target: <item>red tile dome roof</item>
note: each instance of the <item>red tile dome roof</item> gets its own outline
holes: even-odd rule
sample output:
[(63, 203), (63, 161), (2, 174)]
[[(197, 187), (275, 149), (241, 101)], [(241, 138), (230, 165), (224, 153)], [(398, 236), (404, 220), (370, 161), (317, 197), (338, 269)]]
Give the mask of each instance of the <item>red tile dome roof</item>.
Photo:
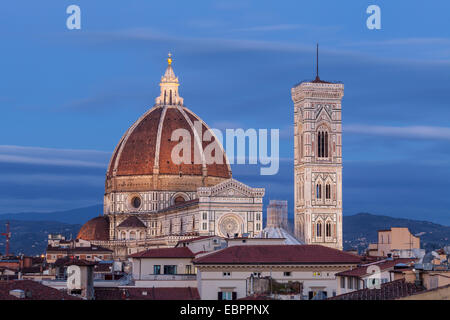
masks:
[[(172, 58), (169, 56), (167, 69), (160, 82), (161, 91), (160, 96), (156, 98), (154, 107), (149, 110), (136, 121), (125, 133), (119, 142), (111, 158), (107, 171), (105, 193), (129, 191), (137, 192), (154, 190), (187, 191), (196, 191), (197, 187), (215, 185), (232, 177), (229, 163), (220, 141), (216, 140), (214, 133), (209, 131), (213, 135), (209, 141), (203, 141), (205, 133), (209, 130), (208, 126), (195, 114), (183, 105), (184, 100), (178, 93), (179, 82), (172, 68)], [(190, 161), (184, 160), (181, 164), (177, 164), (172, 161), (172, 150), (185, 139), (184, 133), (178, 141), (172, 141), (172, 135), (176, 129), (184, 129), (190, 136)], [(214, 161), (208, 161), (207, 156), (211, 154), (210, 148), (206, 149), (213, 142), (217, 143), (213, 153)]]
[(77, 236), (77, 239), (81, 239), (90, 241), (94, 240), (107, 241), (109, 240), (109, 220), (107, 216), (100, 216), (92, 219), (85, 223), (81, 228)]
[(192, 139), (191, 144), (191, 153), (192, 161), (194, 161), (194, 143), (200, 143), (203, 149), (212, 142), (215, 138), (210, 141), (201, 141), (194, 133), (194, 124), (196, 121), (201, 124), (202, 134), (209, 129), (205, 123), (191, 111), (185, 107), (179, 106), (155, 106), (142, 116), (137, 122), (132, 125), (121, 139), (114, 152), (109, 165), (107, 175), (109, 177), (119, 176), (164, 174), (175, 175), (202, 175), (202, 167), (206, 168), (206, 175), (223, 178), (231, 178), (231, 170), (224, 151), (222, 164), (207, 164), (205, 160), (198, 164), (190, 163), (188, 164), (182, 163), (178, 165), (173, 162), (171, 158), (171, 154), (174, 147), (181, 142), (171, 140), (172, 133), (177, 129), (186, 129), (190, 134)]

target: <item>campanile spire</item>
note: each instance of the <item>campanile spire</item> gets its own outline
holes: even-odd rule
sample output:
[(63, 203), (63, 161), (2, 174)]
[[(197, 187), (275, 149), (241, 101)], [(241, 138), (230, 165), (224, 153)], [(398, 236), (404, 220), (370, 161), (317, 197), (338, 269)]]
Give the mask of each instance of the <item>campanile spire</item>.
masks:
[(319, 45), (317, 42), (316, 53), (316, 80), (320, 80), (319, 73)]

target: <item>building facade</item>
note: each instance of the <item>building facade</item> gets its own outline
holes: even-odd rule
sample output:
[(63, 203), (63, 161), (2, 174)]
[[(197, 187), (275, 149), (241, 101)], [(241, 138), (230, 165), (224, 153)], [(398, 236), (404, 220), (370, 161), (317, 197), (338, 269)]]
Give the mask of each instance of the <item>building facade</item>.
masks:
[(288, 205), (287, 201), (279, 200), (271, 200), (267, 208), (267, 220), (266, 227), (273, 228), (281, 228), (288, 229), (288, 211), (287, 207)]
[(378, 231), (378, 242), (373, 244), (369, 244), (369, 254), (373, 256), (384, 257), (388, 256), (397, 257), (411, 257), (417, 255), (418, 252), (423, 251), (423, 254), (425, 254), (424, 250), (420, 250), (420, 237), (417, 237), (410, 233), (409, 229), (405, 227), (391, 227), (390, 229)]
[(342, 249), (342, 137), (341, 104), (344, 88), (343, 84), (323, 81), (317, 76), (314, 81), (301, 83), (292, 88), (292, 99), (294, 103), (294, 167), (295, 235), (303, 242), (307, 244), (319, 244), (338, 249)]
[[(336, 273), (358, 266), (361, 260), (358, 256), (334, 249), (319, 245), (291, 245), (263, 244), (255, 245), (247, 244), (245, 245), (236, 245), (196, 258), (193, 262), (197, 269), (198, 289), (202, 300), (221, 300), (242, 299), (252, 294), (249, 285), (249, 281), (253, 277), (271, 279), (281, 284), (300, 283), (303, 291), (299, 293), (303, 299), (322, 299), (337, 295)], [(272, 291), (267, 294), (274, 294), (274, 287)]]

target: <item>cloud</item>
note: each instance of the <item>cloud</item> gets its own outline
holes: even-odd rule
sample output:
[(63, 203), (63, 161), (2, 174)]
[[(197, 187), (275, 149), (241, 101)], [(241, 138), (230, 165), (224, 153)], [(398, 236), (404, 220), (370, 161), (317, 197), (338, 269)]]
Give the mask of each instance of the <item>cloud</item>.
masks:
[(93, 150), (60, 149), (54, 148), (32, 147), (9, 145), (0, 145), (0, 213), (11, 213), (27, 211), (50, 211), (71, 209), (101, 203), (102, 200), (106, 167), (111, 153), (103, 151)]
[(304, 30), (317, 31), (335, 31), (339, 29), (339, 27), (331, 26), (317, 26), (313, 25), (293, 24), (277, 24), (273, 25), (265, 25), (234, 29), (233, 31), (244, 32), (258, 32), (275, 31), (296, 30), (300, 29)]
[(60, 199), (45, 197), (39, 198), (25, 199), (21, 197), (11, 197), (5, 198), (0, 198), (0, 214), (29, 212), (51, 212), (63, 210), (68, 210), (96, 205), (102, 202), (101, 197), (95, 198), (86, 198), (78, 197), (71, 199)]
[(28, 164), (41, 165), (79, 167), (106, 168), (111, 153), (102, 151), (92, 150), (59, 149), (52, 148), (32, 147), (5, 145), (0, 145), (0, 163), (11, 163)]
[(379, 126), (369, 125), (356, 124), (352, 125), (345, 125), (343, 130), (347, 133), (357, 133), (371, 135), (386, 136), (404, 138), (428, 139), (437, 140), (450, 140), (450, 127), (419, 126), (406, 126), (402, 127), (386, 126)]
[(24, 186), (25, 185), (29, 186), (38, 185), (42, 186), (43, 184), (48, 185), (50, 184), (54, 186), (66, 186), (69, 184), (75, 184), (87, 186), (104, 187), (104, 177), (97, 175), (82, 174), (74, 175), (52, 174), (44, 173), (26, 174), (14, 173), (12, 174), (4, 174), (0, 175), (0, 183), (7, 185), (15, 184)]
[(358, 46), (362, 45), (367, 46), (378, 46), (383, 45), (387, 46), (398, 45), (415, 45), (419, 46), (428, 45), (450, 45), (450, 38), (398, 38), (396, 39), (390, 39), (378, 41), (368, 41), (354, 42), (343, 44), (350, 46)]
[(211, 37), (187, 37), (173, 36), (169, 34), (159, 33), (153, 29), (143, 28), (133, 28), (111, 31), (106, 31), (86, 32), (76, 38), (78, 41), (85, 42), (90, 45), (104, 46), (106, 44), (117, 44), (120, 42), (139, 42), (157, 44), (162, 44), (166, 47), (171, 44), (184, 45), (187, 50), (193, 50), (197, 52), (204, 52), (208, 49), (216, 51), (217, 49), (250, 50), (276, 51), (281, 52), (286, 51), (290, 52), (305, 51), (313, 51), (310, 45), (294, 44), (290, 42), (262, 40), (242, 39)]
[(240, 10), (245, 9), (250, 7), (250, 2), (248, 1), (243, 0), (233, 1), (229, 0), (223, 1), (225, 0), (219, 0), (221, 1), (217, 1), (213, 2), (213, 7), (217, 9), (217, 10), (230, 11)]

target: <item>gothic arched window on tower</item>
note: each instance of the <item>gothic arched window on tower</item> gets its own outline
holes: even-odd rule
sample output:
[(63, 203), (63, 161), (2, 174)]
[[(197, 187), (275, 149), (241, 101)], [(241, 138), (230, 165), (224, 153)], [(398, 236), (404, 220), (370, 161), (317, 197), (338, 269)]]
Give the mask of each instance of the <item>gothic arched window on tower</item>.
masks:
[(322, 186), (321, 184), (317, 184), (316, 187), (316, 197), (317, 199), (321, 199), (322, 197)]
[(331, 224), (332, 223), (328, 222), (326, 224), (326, 237), (331, 237)]
[(317, 135), (318, 139), (317, 144), (317, 156), (320, 158), (327, 158), (328, 156), (328, 132), (323, 130), (320, 130)]
[(321, 157), (321, 137), (322, 133), (323, 132), (319, 131), (317, 137), (318, 137), (317, 146), (318, 149), (317, 154), (318, 157)]
[(325, 192), (326, 194), (326, 198), (327, 200), (331, 199), (331, 186), (332, 185), (328, 184), (327, 183)]
[(317, 224), (317, 237), (322, 237), (322, 224), (320, 220)]

